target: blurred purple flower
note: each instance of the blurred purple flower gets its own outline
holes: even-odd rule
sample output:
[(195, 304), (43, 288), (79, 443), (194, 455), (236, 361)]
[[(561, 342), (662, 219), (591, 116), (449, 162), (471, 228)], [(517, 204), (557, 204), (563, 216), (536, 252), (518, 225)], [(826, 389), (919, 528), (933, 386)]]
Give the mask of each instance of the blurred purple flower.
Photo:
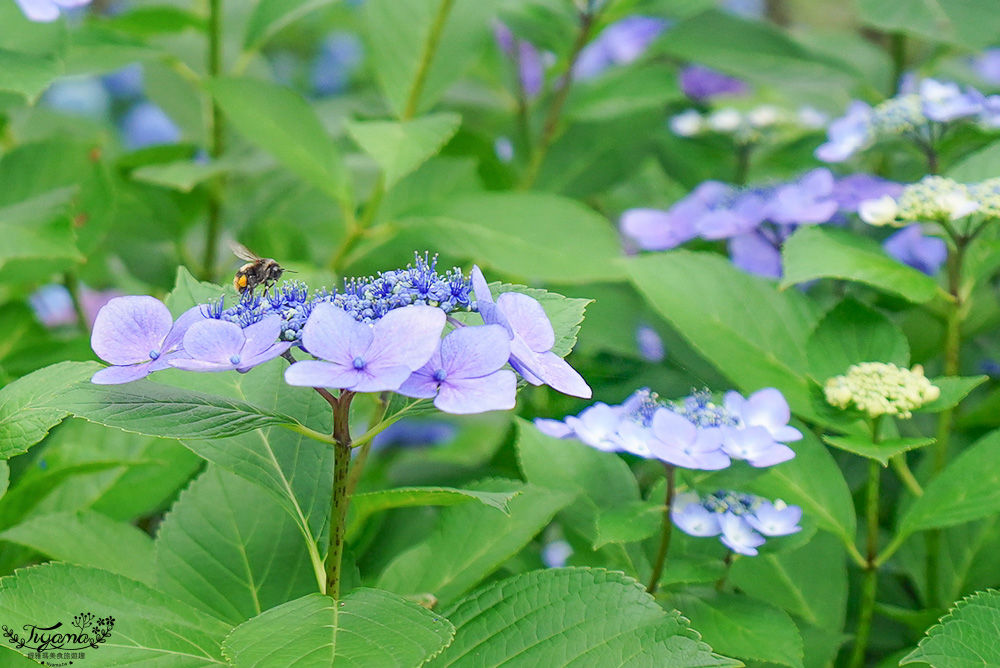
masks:
[(79, 7), (89, 4), (93, 0), (16, 0), (22, 11), (29, 20), (37, 22), (50, 22), (54, 21), (59, 17), (61, 10)]
[(417, 420), (405, 418), (394, 423), (376, 435), (372, 441), (372, 450), (378, 450), (394, 446), (409, 447), (430, 446), (449, 441), (454, 438), (458, 430), (454, 424), (438, 420)]
[(783, 536), (798, 532), (802, 529), (798, 525), (802, 515), (802, 509), (797, 506), (789, 506), (782, 503), (780, 509), (767, 500), (762, 500), (751, 515), (746, 516), (747, 523), (765, 536)]
[(128, 150), (134, 150), (151, 146), (176, 143), (181, 139), (181, 133), (179, 129), (161, 108), (149, 101), (142, 101), (131, 108), (122, 119), (121, 128), (125, 145)]
[(765, 543), (766, 539), (754, 531), (752, 526), (742, 517), (730, 512), (725, 512), (719, 518), (719, 522), (721, 533), (720, 541), (734, 552), (748, 556), (754, 556), (758, 554), (757, 548)]
[(665, 349), (662, 339), (655, 329), (647, 325), (640, 325), (636, 331), (636, 342), (640, 354), (647, 362), (657, 363), (661, 362), (665, 357)]
[(766, 542), (765, 536), (784, 536), (800, 531), (798, 524), (802, 515), (802, 508), (779, 501), (773, 502), (753, 495), (719, 490), (702, 498), (692, 492), (679, 493), (673, 499), (671, 517), (674, 524), (686, 534), (697, 537), (709, 537), (720, 536), (720, 540), (726, 547), (740, 554), (754, 556), (758, 554), (757, 548)]
[(832, 195), (841, 211), (857, 212), (859, 206), (862, 201), (877, 199), (885, 195), (889, 195), (896, 199), (903, 191), (903, 184), (886, 180), (880, 177), (863, 173), (858, 173), (836, 179)]
[(733, 237), (728, 241), (728, 248), (733, 265), (748, 273), (765, 277), (777, 279), (782, 276), (782, 263), (780, 250), (760, 233), (755, 231)]
[(640, 16), (629, 16), (608, 26), (590, 43), (581, 51), (574, 67), (573, 75), (576, 80), (584, 80), (594, 78), (611, 66), (628, 64), (637, 60), (651, 43), (669, 26), (669, 22), (663, 19)]
[(190, 326), (184, 335), (183, 342), (184, 355), (168, 360), (171, 366), (185, 370), (204, 372), (217, 372), (235, 370), (243, 373), (258, 365), (274, 359), (290, 348), (291, 342), (278, 342), (282, 324), (280, 316), (271, 315), (256, 323), (243, 328), (234, 323), (215, 319), (205, 319)]
[(817, 148), (815, 152), (816, 157), (825, 162), (842, 162), (869, 143), (873, 137), (871, 124), (872, 114), (872, 107), (862, 101), (852, 101), (845, 116), (832, 121), (828, 129), (828, 141)]
[(944, 83), (928, 78), (919, 82), (919, 91), (924, 115), (929, 119), (940, 122), (945, 122), (978, 114), (981, 109), (981, 103), (975, 97), (961, 91), (958, 85), (954, 83)]
[(723, 11), (733, 14), (742, 18), (753, 20), (764, 19), (766, 12), (766, 0), (722, 0), (720, 7)]
[(686, 96), (698, 101), (707, 101), (715, 97), (723, 95), (743, 95), (749, 92), (749, 86), (743, 81), (708, 67), (700, 65), (689, 65), (682, 68), (679, 73), (679, 82), (681, 89)]
[(620, 228), (623, 234), (636, 242), (642, 250), (668, 250), (697, 237), (690, 217), (676, 214), (673, 210), (668, 211), (646, 208), (636, 208), (624, 211), (620, 220)]
[(346, 389), (358, 392), (395, 391), (415, 371), (424, 365), (436, 351), (445, 322), (445, 314), (441, 309), (430, 306), (412, 305), (389, 311), (371, 325), (359, 322), (345, 311), (329, 303), (319, 303), (314, 308), (302, 330), (302, 344), (306, 351), (321, 359), (298, 361), (286, 370), (285, 379), (290, 385)]
[(721, 531), (718, 514), (708, 509), (703, 505), (699, 496), (692, 492), (684, 492), (676, 495), (673, 501), (671, 513), (671, 518), (675, 525), (687, 534), (696, 537), (710, 537), (717, 536)]
[(140, 379), (155, 371), (167, 368), (171, 359), (184, 354), (179, 348), (187, 329), (205, 318), (197, 306), (185, 312), (175, 322), (166, 306), (157, 299), (147, 296), (126, 296), (113, 298), (101, 309), (96, 318), (91, 338), (92, 349), (103, 360), (113, 365), (95, 372), (91, 382), (98, 384), (118, 384)]
[(993, 85), (1000, 85), (1000, 48), (992, 48), (986, 50), (981, 54), (972, 60), (972, 66), (977, 75), (986, 82)]
[(426, 364), (414, 372), (396, 391), (402, 395), (417, 398), (434, 398), (434, 404), (439, 410), (454, 414), (468, 414), (512, 409), (516, 402), (516, 377), (512, 371), (502, 369), (510, 355), (510, 340), (505, 329), (497, 325), (486, 325), (477, 327), (462, 327), (451, 332), (441, 341), (438, 349)]
[(530, 99), (538, 95), (542, 88), (545, 77), (545, 67), (542, 56), (535, 46), (525, 40), (517, 39), (506, 25), (497, 22), (494, 29), (495, 37), (503, 52), (516, 63), (520, 84), (526, 96)]
[(590, 398), (593, 392), (582, 376), (560, 357), (551, 351), (555, 343), (555, 335), (550, 321), (540, 303), (532, 297), (520, 293), (506, 292), (500, 295), (495, 303), (481, 270), (474, 265), (471, 276), (478, 309), (485, 323), (502, 325), (510, 337), (510, 364), (526, 381), (534, 385), (545, 384), (562, 393), (583, 398)]
[(824, 168), (817, 168), (807, 173), (795, 181), (778, 187), (768, 200), (765, 216), (770, 221), (781, 224), (803, 224), (827, 222), (838, 209), (837, 201), (833, 198), (834, 178), (831, 172)]
[(133, 99), (141, 97), (144, 93), (144, 71), (141, 63), (133, 63), (103, 76), (102, 81), (105, 88), (112, 97), (118, 99)]
[(358, 36), (349, 32), (338, 31), (331, 34), (324, 39), (312, 66), (312, 83), (314, 92), (321, 96), (335, 95), (345, 90), (352, 76), (361, 66), (364, 56), (363, 44)]
[[(77, 318), (71, 295), (66, 287), (60, 284), (49, 284), (41, 287), (29, 296), (29, 303), (42, 324), (51, 328), (76, 324)], [(113, 298), (123, 296), (118, 290), (95, 291), (82, 284), (80, 290), (81, 305), (88, 327), (93, 327), (96, 317), (101, 308)]]
[(901, 229), (890, 236), (883, 243), (883, 248), (888, 255), (903, 263), (929, 275), (936, 275), (947, 258), (947, 245), (941, 238), (922, 234), (921, 224), (912, 224)]
[(566, 540), (557, 540), (548, 543), (543, 547), (540, 555), (543, 562), (547, 568), (561, 568), (565, 567), (569, 558), (574, 551), (571, 545)]
[(666, 408), (660, 408), (654, 413), (652, 421), (652, 433), (654, 437), (648, 443), (648, 447), (653, 456), (670, 464), (688, 469), (705, 470), (720, 470), (728, 467), (731, 462), (730, 458), (722, 448), (722, 431), (718, 428), (700, 428), (684, 417)]

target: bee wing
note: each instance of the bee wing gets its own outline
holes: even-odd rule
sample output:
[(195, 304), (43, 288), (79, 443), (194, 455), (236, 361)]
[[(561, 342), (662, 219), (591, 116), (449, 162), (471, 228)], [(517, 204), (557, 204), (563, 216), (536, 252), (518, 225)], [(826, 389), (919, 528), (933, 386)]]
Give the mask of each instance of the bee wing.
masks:
[(252, 262), (262, 259), (245, 246), (232, 240), (229, 245), (233, 253), (239, 258), (245, 261)]

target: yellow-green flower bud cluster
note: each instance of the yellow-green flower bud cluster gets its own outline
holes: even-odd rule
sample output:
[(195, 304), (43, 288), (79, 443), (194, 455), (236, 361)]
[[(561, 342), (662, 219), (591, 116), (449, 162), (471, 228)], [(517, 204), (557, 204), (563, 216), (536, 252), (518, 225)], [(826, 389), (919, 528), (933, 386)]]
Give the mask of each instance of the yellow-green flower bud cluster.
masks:
[(899, 208), (898, 218), (907, 221), (915, 221), (919, 220), (934, 221), (945, 219), (952, 220), (965, 216), (977, 209), (978, 205), (971, 196), (968, 187), (949, 178), (938, 176), (926, 176), (920, 182), (906, 186), (898, 201)]
[(928, 120), (924, 113), (921, 96), (917, 94), (912, 94), (889, 99), (877, 105), (874, 109), (872, 115), (872, 123), (875, 133), (879, 135), (899, 135), (927, 124)]
[(970, 197), (979, 204), (978, 212), (987, 217), (994, 218), (1000, 218), (1000, 177), (995, 177), (977, 184), (973, 184), (968, 186)]
[(866, 362), (850, 366), (846, 374), (831, 378), (825, 383), (824, 393), (828, 403), (842, 409), (855, 408), (873, 418), (886, 414), (910, 419), (913, 410), (940, 397), (940, 390), (925, 377), (922, 367), (918, 365), (910, 369), (900, 368), (894, 364), (875, 362)]

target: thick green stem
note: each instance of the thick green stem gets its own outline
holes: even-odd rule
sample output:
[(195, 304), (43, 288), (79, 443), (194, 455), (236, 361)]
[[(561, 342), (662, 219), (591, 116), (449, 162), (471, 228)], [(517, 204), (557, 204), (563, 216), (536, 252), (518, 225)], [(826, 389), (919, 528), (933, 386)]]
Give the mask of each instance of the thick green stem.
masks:
[(895, 471), (900, 480), (912, 495), (918, 498), (923, 495), (923, 491), (922, 487), (913, 474), (906, 460), (905, 454), (901, 454), (891, 458), (890, 463)]
[(590, 39), (592, 30), (594, 25), (595, 15), (589, 11), (580, 13), (580, 23), (576, 38), (572, 47), (565, 72), (559, 85), (548, 111), (537, 147), (534, 151), (523, 178), (520, 187), (526, 190), (532, 186), (537, 178), (543, 161), (555, 137), (561, 119), (562, 111), (569, 94), (573, 81), (573, 73), (580, 53)]
[(672, 504), (676, 488), (676, 478), (674, 466), (664, 463), (666, 474), (667, 488), (665, 500), (665, 507), (663, 517), (663, 525), (660, 542), (649, 583), (645, 590), (651, 594), (655, 593), (664, 568), (671, 539), (673, 525), (671, 518)]
[(737, 149), (736, 158), (736, 163), (734, 175), (734, 184), (740, 186), (746, 185), (749, 175), (750, 164), (753, 148), (753, 144), (748, 142), (739, 144)]
[(419, 108), (420, 100), (432, 62), (437, 50), (447, 19), (455, 0), (441, 0), (438, 10), (424, 46), (424, 50), (421, 56), (417, 72), (410, 90), (402, 118), (409, 119), (415, 116)]
[(83, 332), (89, 332), (89, 325), (82, 304), (79, 282), (76, 276), (71, 270), (63, 274), (64, 285), (70, 294), (78, 325)]
[(869, 463), (869, 472), (867, 488), (866, 523), (866, 564), (861, 586), (858, 625), (850, 660), (848, 665), (852, 668), (863, 668), (867, 645), (870, 636), (875, 607), (878, 563), (879, 494), (881, 467), (878, 461), (872, 459)]
[[(211, 182), (208, 203), (206, 235), (201, 275), (204, 281), (215, 281), (215, 266), (221, 227), (222, 201), (224, 194), (224, 177), (218, 176)], [(222, 0), (209, 0), (208, 35), (209, 40), (207, 69), (209, 77), (213, 79), (222, 73)], [(209, 152), (213, 160), (218, 159), (223, 154), (225, 141), (224, 132), (224, 122), (221, 109), (213, 99), (211, 104), (209, 120), (210, 140)]]
[(339, 600), (347, 513), (350, 495), (348, 491), (350, 465), (352, 450), (349, 421), (350, 407), (354, 394), (346, 389), (335, 402), (334, 409), (334, 478), (331, 505), (329, 537), (329, 547), (326, 560), (326, 572), (327, 580), (326, 595)]
[(889, 35), (889, 50), (891, 55), (893, 67), (890, 85), (889, 97), (896, 96), (902, 77), (906, 70), (906, 37), (905, 33), (899, 32), (894, 32)]
[(722, 591), (728, 578), (735, 559), (735, 554), (732, 550), (728, 550), (723, 561), (724, 570), (722, 576), (717, 581), (715, 587), (716, 591)]

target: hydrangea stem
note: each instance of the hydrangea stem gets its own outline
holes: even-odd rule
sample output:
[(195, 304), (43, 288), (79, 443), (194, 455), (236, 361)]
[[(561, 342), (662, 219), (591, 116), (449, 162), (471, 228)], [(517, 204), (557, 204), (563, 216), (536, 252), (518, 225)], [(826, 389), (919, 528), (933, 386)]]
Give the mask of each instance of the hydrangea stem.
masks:
[[(224, 182), (222, 176), (217, 176), (211, 183), (208, 201), (207, 222), (202, 272), (202, 278), (207, 281), (215, 281), (215, 265), (221, 226), (221, 217)], [(209, 0), (208, 33), (208, 55), (207, 70), (209, 77), (214, 79), (221, 74), (222, 66), (222, 0)], [(209, 153), (213, 159), (218, 159), (224, 151), (224, 122), (221, 109), (213, 99), (210, 106), (209, 118), (210, 138)]]
[(663, 525), (660, 542), (649, 583), (645, 591), (654, 595), (664, 568), (671, 539), (673, 525), (671, 518), (671, 510), (676, 488), (675, 466), (665, 463), (667, 487), (663, 520)]
[[(862, 668), (865, 664), (865, 655), (874, 615), (878, 567), (879, 489), (880, 485), (881, 463), (872, 459), (869, 463), (869, 472), (867, 486), (866, 523), (866, 563), (861, 586), (858, 625), (850, 660), (848, 665), (852, 668)], [(878, 439), (874, 437), (872, 442), (877, 443)]]
[(70, 271), (63, 274), (63, 282), (71, 297), (74, 311), (78, 325), (83, 332), (89, 332), (89, 324), (84, 310), (82, 304), (79, 282), (74, 272)]
[(326, 562), (327, 587), (326, 595), (339, 600), (347, 512), (350, 495), (348, 491), (352, 447), (349, 423), (350, 406), (355, 393), (345, 390), (336, 401), (334, 408), (334, 476), (330, 518), (329, 545)]
[(446, 23), (455, 0), (441, 0), (435, 17), (430, 29), (413, 83), (409, 93), (406, 105), (403, 112), (403, 119), (409, 119), (414, 117), (419, 109), (420, 100), (426, 80)]

